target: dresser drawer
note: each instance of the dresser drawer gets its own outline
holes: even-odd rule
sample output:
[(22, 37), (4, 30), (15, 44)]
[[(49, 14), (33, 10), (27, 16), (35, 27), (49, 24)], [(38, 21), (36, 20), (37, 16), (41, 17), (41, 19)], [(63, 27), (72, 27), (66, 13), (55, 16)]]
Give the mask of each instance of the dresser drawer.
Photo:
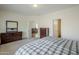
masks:
[(9, 33), (1, 33), (1, 44), (2, 44), (15, 41), (23, 39), (22, 38), (22, 32), (9, 32), (11, 33), (7, 32)]

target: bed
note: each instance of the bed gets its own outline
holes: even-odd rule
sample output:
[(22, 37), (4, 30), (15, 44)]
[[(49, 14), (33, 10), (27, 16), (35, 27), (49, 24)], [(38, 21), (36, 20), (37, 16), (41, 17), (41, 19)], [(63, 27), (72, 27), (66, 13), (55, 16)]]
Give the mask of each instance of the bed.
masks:
[(15, 53), (15, 55), (79, 55), (79, 41), (72, 40), (62, 39), (61, 38), (59, 39), (51, 37), (44, 37), (46, 38), (39, 39), (37, 40), (24, 45), (18, 49)]

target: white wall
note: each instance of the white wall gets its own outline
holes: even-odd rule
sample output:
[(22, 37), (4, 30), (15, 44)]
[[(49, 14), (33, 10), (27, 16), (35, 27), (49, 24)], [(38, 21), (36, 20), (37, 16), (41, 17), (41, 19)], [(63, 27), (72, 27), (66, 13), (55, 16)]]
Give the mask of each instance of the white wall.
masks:
[(36, 26), (34, 25), (37, 23), (40, 29), (40, 27), (48, 27), (49, 28), (49, 32), (50, 34), (48, 35), (53, 36), (53, 20), (59, 19), (59, 17), (62, 21), (62, 25), (60, 26), (62, 26), (61, 30), (62, 34), (61, 32), (63, 38), (72, 39), (79, 40), (79, 6), (76, 7), (70, 8), (58, 11), (50, 13), (45, 15), (37, 16), (24, 16), (16, 13), (10, 12), (2, 12), (1, 10), (0, 15), (0, 32), (5, 32), (6, 31), (5, 28), (6, 28), (5, 25), (5, 21), (8, 20), (12, 20), (16, 21), (17, 20), (19, 24), (19, 31), (23, 31), (23, 38), (27, 37), (30, 38), (31, 36), (31, 28)]
[(37, 20), (39, 19), (38, 16), (26, 16), (22, 14), (23, 15), (20, 14), (8, 11), (0, 11), (0, 33), (2, 33), (6, 32), (6, 20), (17, 21), (18, 21), (18, 31), (22, 31), (23, 33), (23, 38), (31, 38), (32, 34), (31, 36), (31, 28), (34, 27), (35, 27), (36, 21)]
[(28, 30), (28, 26), (27, 17), (25, 17), (16, 13), (3, 11), (0, 11), (0, 33), (2, 33), (6, 32), (6, 20), (18, 21), (18, 30), (23, 32), (23, 38), (27, 38), (28, 36), (28, 32), (27, 34)]
[(72, 8), (65, 10), (61, 11), (54, 14), (54, 17), (58, 17), (62, 19), (62, 30), (61, 28), (62, 36), (63, 38), (72, 39), (79, 40), (79, 6), (77, 7)]
[[(42, 22), (41, 25), (48, 26), (49, 26), (50, 30), (50, 34), (52, 37), (53, 33), (53, 20), (60, 19), (62, 20), (62, 24), (61, 27), (62, 25), (61, 30), (62, 34), (61, 32), (62, 36), (62, 38), (72, 39), (79, 40), (79, 6), (77, 6), (75, 7), (66, 9), (52, 13), (50, 13), (46, 15), (45, 15), (42, 17), (40, 17), (40, 20), (46, 20), (44, 22), (40, 21)], [(46, 24), (46, 22), (47, 22), (47, 23)]]

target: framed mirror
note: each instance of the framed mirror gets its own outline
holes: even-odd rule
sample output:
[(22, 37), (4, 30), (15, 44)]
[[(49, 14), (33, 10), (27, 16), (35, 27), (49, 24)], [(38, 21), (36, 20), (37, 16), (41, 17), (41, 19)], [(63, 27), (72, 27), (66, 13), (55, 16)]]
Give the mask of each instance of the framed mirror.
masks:
[(16, 21), (6, 21), (6, 32), (9, 32), (18, 31), (18, 22)]

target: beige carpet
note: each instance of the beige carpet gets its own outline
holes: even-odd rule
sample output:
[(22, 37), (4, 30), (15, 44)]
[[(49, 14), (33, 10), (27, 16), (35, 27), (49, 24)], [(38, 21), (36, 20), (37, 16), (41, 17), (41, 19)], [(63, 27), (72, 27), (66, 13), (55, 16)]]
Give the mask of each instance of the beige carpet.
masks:
[(16, 41), (9, 43), (1, 45), (0, 46), (0, 55), (14, 55), (14, 54), (18, 48), (25, 44), (26, 44), (35, 40), (37, 39), (24, 39), (22, 40)]

